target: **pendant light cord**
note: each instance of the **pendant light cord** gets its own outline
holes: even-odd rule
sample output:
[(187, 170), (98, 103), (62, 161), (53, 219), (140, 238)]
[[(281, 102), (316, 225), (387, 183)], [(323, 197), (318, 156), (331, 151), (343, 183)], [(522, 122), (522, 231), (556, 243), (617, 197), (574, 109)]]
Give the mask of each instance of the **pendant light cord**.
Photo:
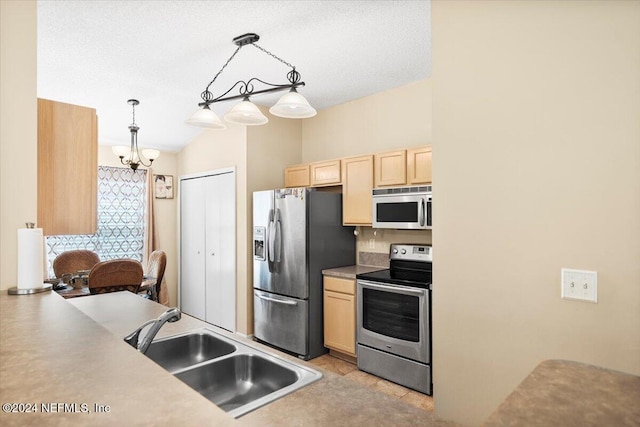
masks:
[(218, 72), (207, 86), (204, 92), (202, 92), (201, 97), (204, 101), (209, 101), (213, 98), (213, 94), (209, 91), (209, 87), (213, 84), (218, 77), (231, 61), (242, 47), (243, 46), (238, 46), (237, 48)]

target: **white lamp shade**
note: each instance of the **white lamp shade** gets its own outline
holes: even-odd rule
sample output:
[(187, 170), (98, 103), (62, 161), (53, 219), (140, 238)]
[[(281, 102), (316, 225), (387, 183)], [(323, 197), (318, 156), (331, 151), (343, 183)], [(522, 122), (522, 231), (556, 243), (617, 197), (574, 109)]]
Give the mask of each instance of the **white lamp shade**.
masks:
[(155, 149), (143, 149), (142, 151), (142, 155), (148, 159), (152, 161), (158, 158), (160, 154), (160, 151)]
[(216, 113), (211, 110), (207, 105), (201, 109), (197, 110), (186, 122), (188, 124), (201, 127), (212, 129), (226, 129), (226, 126), (221, 120)]
[(130, 148), (126, 146), (112, 146), (112, 151), (116, 156), (121, 157), (126, 157), (128, 156), (130, 152)]
[(272, 115), (285, 118), (307, 118), (315, 116), (317, 113), (315, 109), (311, 107), (307, 100), (300, 94), (293, 90), (292, 90), (280, 98), (276, 104), (269, 109), (269, 111)]
[(268, 118), (264, 116), (257, 106), (247, 100), (243, 100), (243, 101), (234, 106), (229, 112), (224, 115), (224, 119), (228, 122), (243, 125), (261, 125), (268, 122)]

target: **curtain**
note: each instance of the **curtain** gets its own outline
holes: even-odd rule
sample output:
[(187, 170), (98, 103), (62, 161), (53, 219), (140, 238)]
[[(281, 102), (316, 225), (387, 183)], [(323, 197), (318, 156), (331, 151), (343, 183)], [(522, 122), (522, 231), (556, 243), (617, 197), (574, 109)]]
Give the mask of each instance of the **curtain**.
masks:
[[(153, 178), (153, 172), (150, 167), (147, 174), (146, 197), (147, 204), (146, 209), (146, 215), (145, 222), (147, 226), (145, 230), (143, 248), (143, 265), (148, 266), (151, 253), (155, 250), (159, 249), (159, 244), (158, 233), (156, 224), (155, 205)], [(158, 296), (158, 302), (166, 306), (169, 305), (168, 293), (165, 278), (163, 278)]]

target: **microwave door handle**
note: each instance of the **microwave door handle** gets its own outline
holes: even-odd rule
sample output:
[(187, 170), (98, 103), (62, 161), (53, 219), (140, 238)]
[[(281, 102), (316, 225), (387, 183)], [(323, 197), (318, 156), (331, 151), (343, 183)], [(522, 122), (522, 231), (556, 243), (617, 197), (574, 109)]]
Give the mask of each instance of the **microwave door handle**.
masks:
[(425, 207), (425, 203), (424, 199), (421, 199), (419, 215), (419, 222), (420, 226), (425, 226), (425, 218), (426, 214)]

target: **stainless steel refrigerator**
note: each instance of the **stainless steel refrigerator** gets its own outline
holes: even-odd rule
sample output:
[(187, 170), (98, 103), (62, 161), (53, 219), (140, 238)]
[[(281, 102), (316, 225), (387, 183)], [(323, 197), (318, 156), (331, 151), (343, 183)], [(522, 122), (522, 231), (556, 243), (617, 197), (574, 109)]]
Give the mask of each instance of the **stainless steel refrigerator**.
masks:
[(327, 352), (323, 345), (323, 312), (322, 269), (355, 265), (355, 239), (352, 227), (342, 226), (342, 194), (303, 188), (288, 188), (253, 193), (253, 239), (254, 337), (258, 340), (297, 355), (306, 360), (316, 357)]

